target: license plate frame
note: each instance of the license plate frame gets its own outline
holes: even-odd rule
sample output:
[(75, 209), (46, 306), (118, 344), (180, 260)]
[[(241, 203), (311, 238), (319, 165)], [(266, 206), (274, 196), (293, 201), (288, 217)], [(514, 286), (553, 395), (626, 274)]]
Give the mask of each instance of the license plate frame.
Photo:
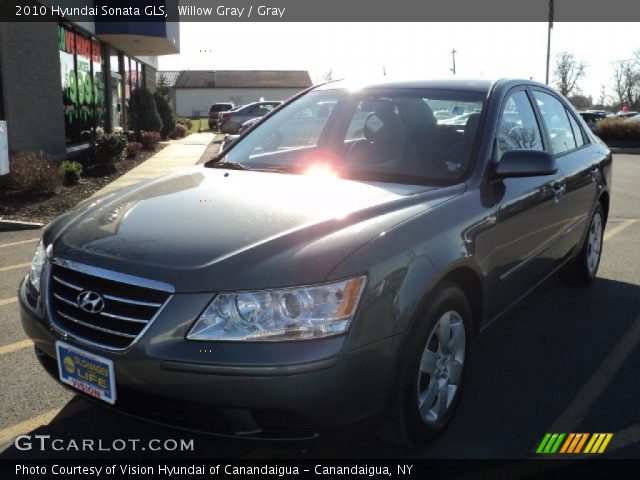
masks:
[(74, 345), (58, 340), (55, 345), (59, 377), (61, 382), (79, 391), (110, 404), (115, 404), (116, 399), (115, 376), (114, 364), (112, 360), (85, 350)]

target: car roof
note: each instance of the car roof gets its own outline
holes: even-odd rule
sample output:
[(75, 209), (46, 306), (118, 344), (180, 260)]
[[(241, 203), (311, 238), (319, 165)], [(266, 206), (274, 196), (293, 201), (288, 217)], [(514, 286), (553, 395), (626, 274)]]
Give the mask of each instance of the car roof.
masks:
[(278, 101), (274, 100), (275, 101), (264, 101), (252, 102), (242, 105), (242, 108), (250, 106), (266, 104), (278, 104), (282, 103), (282, 101)]
[(362, 82), (354, 80), (346, 79), (334, 81), (319, 85), (316, 89), (322, 90), (326, 89), (343, 88), (355, 89), (382, 88), (403, 88), (456, 90), (460, 90), (487, 93), (498, 84), (507, 88), (518, 85), (529, 85), (547, 89), (551, 88), (546, 85), (529, 79), (509, 78), (487, 79), (489, 78), (475, 78), (455, 77), (457, 78), (433, 79), (418, 79), (396, 80), (383, 78), (372, 82)]

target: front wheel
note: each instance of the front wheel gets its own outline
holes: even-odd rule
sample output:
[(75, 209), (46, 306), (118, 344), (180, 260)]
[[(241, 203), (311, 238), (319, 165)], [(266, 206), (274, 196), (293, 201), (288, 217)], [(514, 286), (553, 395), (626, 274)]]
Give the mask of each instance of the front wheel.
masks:
[(444, 430), (451, 419), (459, 398), (464, 379), (464, 368), (468, 353), (471, 336), (471, 311), (466, 297), (457, 286), (450, 284), (443, 284), (436, 289), (430, 297), (422, 315), (418, 318), (408, 335), (407, 342), (400, 359), (394, 389), (391, 396), (389, 412), (380, 431), (384, 439), (403, 446), (413, 447), (423, 442), (432, 440)]
[(599, 267), (602, 252), (604, 228), (605, 224), (602, 206), (598, 203), (592, 215), (584, 244), (578, 256), (567, 265), (562, 273), (562, 277), (565, 282), (569, 284), (582, 286), (587, 285), (594, 281)]

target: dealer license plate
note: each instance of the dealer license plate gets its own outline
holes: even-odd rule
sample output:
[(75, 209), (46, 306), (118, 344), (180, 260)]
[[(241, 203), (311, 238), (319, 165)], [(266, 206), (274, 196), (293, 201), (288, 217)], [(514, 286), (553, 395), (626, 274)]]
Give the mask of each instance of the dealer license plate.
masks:
[(87, 394), (111, 404), (115, 403), (116, 398), (114, 365), (112, 360), (91, 353), (61, 341), (56, 341), (56, 348), (59, 376), (61, 381)]

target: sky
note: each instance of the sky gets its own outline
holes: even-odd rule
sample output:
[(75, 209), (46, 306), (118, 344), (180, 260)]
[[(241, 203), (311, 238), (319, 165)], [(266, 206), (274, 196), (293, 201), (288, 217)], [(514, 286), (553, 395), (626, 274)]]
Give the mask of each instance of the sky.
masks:
[[(321, 81), (323, 75), (331, 69), (334, 78), (377, 78), (385, 74), (392, 78), (445, 78), (452, 75), (452, 49), (456, 50), (456, 72), (458, 76), (495, 78), (507, 76), (545, 81), (547, 22), (517, 23), (213, 23), (183, 22), (180, 26), (180, 54), (159, 57), (159, 70), (214, 70), (235, 69), (308, 70), (314, 83)], [(566, 50), (587, 64), (586, 77), (578, 83), (583, 93), (589, 95), (597, 102), (603, 85), (607, 87), (607, 94), (612, 96), (613, 72), (617, 61), (632, 58), (634, 51), (640, 49), (640, 23), (556, 23), (552, 31), (551, 52), (552, 71), (556, 53)]]

